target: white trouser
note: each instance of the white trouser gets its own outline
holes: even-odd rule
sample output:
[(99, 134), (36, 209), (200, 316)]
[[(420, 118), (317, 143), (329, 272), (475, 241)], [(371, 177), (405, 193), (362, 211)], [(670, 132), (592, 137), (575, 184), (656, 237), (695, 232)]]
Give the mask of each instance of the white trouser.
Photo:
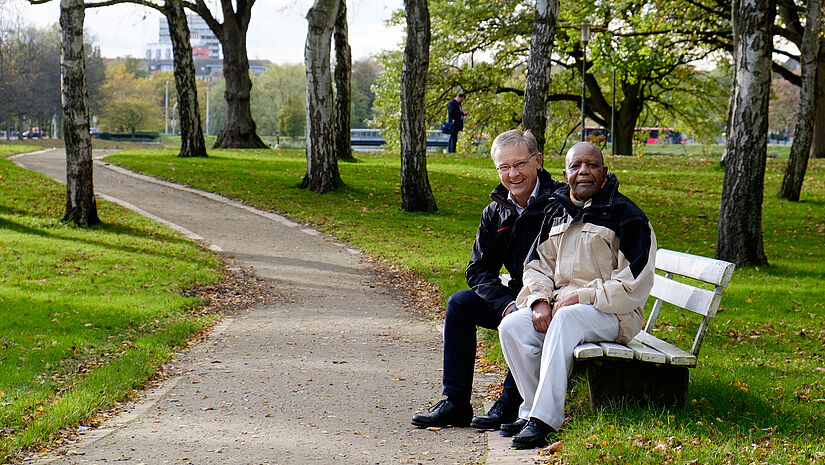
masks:
[(560, 428), (564, 419), (564, 405), (568, 377), (572, 368), (573, 349), (582, 342), (614, 341), (618, 334), (618, 318), (613, 314), (602, 313), (590, 304), (576, 304), (561, 308), (553, 318), (546, 333), (540, 333), (534, 329), (531, 310), (526, 308), (513, 311), (503, 319), (499, 327), (499, 332), (502, 350), (515, 379), (518, 389), (524, 400), (520, 408), (519, 417), (523, 419), (534, 417), (541, 420), (556, 430)]

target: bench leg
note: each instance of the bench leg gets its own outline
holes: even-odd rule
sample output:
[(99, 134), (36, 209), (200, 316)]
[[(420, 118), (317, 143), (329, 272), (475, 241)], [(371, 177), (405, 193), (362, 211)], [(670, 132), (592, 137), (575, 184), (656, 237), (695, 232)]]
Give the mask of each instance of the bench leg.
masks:
[(660, 406), (684, 406), (689, 380), (688, 368), (675, 366), (640, 362), (635, 360), (605, 360), (588, 360), (586, 364), (591, 409), (606, 405), (612, 402), (621, 401), (639, 402), (648, 401)]

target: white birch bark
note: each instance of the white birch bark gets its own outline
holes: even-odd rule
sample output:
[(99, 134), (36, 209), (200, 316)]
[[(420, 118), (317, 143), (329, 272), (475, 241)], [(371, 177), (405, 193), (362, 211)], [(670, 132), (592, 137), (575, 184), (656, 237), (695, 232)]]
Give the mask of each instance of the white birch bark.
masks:
[(60, 0), (61, 55), (61, 95), (67, 172), (66, 173), (67, 195), (64, 222), (70, 221), (79, 226), (90, 226), (100, 222), (97, 214), (92, 175), (92, 149), (89, 128), (89, 113), (87, 104), (83, 32), (85, 13), (83, 0)]
[(775, 4), (773, 0), (734, 0), (732, 4), (732, 18), (734, 45), (735, 75), (730, 104), (723, 188), (717, 230), (717, 242), (716, 257), (741, 265), (762, 265), (767, 263), (762, 240), (762, 210), (767, 143), (768, 111), (771, 76), (772, 26), (775, 15)]
[(317, 193), (325, 193), (343, 185), (339, 175), (337, 161), (334, 149), (333, 102), (332, 79), (330, 61), (331, 39), (339, 7), (339, 0), (317, 0), (307, 14), (308, 30), (305, 48), (306, 86), (306, 110), (307, 171), (302, 185)]

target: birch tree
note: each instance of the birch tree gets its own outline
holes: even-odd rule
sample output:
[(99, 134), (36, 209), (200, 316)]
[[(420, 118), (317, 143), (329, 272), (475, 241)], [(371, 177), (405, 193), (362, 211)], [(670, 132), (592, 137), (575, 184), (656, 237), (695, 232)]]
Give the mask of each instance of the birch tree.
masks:
[(355, 160), (352, 154), (350, 132), (351, 127), (352, 63), (351, 49), (348, 39), (347, 10), (346, 0), (341, 0), (334, 28), (335, 58), (334, 80), (335, 84), (334, 119), (335, 151), (337, 160)]
[(307, 14), (308, 30), (305, 49), (306, 89), (307, 170), (301, 186), (320, 194), (331, 191), (343, 185), (339, 173), (334, 144), (333, 103), (332, 79), (330, 66), (331, 38), (337, 17), (341, 0), (317, 0)]
[(429, 183), (426, 165), (426, 85), (429, 64), (430, 20), (427, 0), (404, 0), (407, 31), (401, 77), (401, 190), (402, 210), (409, 212), (422, 212), (437, 211), (437, 206)]
[(552, 58), (552, 51), (559, 6), (558, 0), (537, 0), (527, 68), (527, 74), (524, 92), (524, 106), (522, 120), (524, 129), (529, 129), (536, 138), (539, 152), (544, 152), (545, 135), (547, 114), (547, 100)]
[(793, 141), (783, 180), (777, 197), (793, 201), (799, 200), (809, 158), (814, 132), (815, 114), (814, 107), (816, 92), (817, 69), (821, 51), (822, 40), (821, 36), (823, 24), (822, 11), (823, 5), (821, 0), (808, 0), (807, 17), (801, 49), (801, 84), (799, 105), (796, 119), (797, 123)]
[(83, 34), (85, 14), (84, 0), (60, 0), (61, 54), (61, 94), (65, 148), (66, 152), (66, 178), (67, 192), (64, 222), (71, 222), (78, 226), (90, 226), (100, 223), (94, 197), (91, 136), (89, 130), (89, 115), (86, 96), (85, 61)]
[(731, 20), (733, 28), (734, 52), (734, 82), (731, 92), (727, 143), (726, 147), (725, 172), (717, 229), (716, 258), (733, 262), (739, 265), (767, 265), (762, 236), (762, 208), (767, 147), (768, 111), (771, 76), (772, 26), (776, 12), (774, 0), (733, 0)]
[(161, 11), (166, 17), (173, 46), (175, 86), (178, 96), (178, 111), (181, 136), (181, 147), (178, 157), (203, 157), (207, 156), (206, 146), (203, 134), (203, 129), (200, 117), (194, 64), (190, 39), (190, 32), (182, 2), (178, 0), (165, 0)]

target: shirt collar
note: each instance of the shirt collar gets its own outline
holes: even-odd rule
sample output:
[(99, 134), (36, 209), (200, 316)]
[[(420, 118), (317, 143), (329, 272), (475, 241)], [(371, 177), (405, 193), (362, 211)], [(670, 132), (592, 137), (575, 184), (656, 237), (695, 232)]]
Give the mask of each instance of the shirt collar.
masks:
[[(537, 177), (535, 186), (527, 202), (528, 206), (537, 198), (540, 187), (540, 181)], [(522, 214), (525, 208), (521, 207), (514, 197), (511, 192), (508, 191), (508, 196), (507, 198), (509, 202), (515, 206), (519, 215)]]

